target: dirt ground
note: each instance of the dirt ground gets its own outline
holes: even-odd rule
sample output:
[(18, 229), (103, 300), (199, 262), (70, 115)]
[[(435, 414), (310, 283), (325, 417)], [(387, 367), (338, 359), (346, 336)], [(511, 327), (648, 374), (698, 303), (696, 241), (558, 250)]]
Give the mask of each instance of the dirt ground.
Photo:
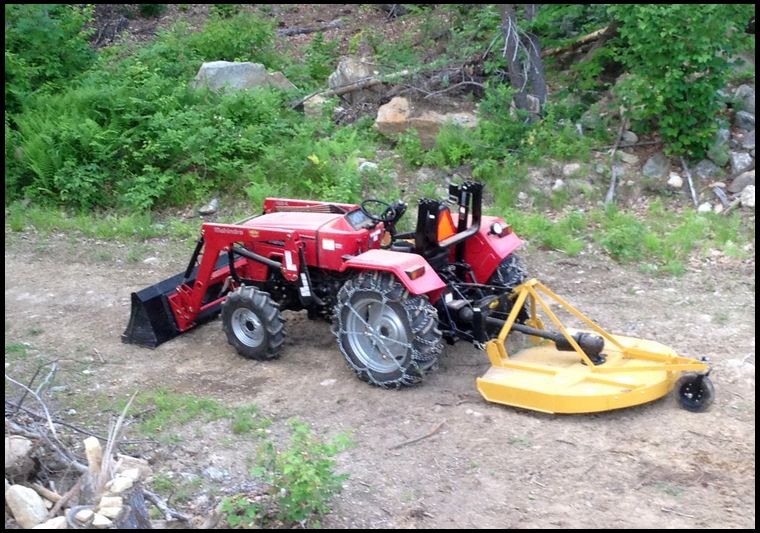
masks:
[[(149, 245), (158, 265), (126, 261), (126, 247), (58, 235), (5, 234), (5, 344), (28, 342), (36, 353), (61, 359), (61, 379), (104, 398), (127, 397), (135, 390), (167, 389), (216, 399), (230, 405), (254, 403), (277, 424), (294, 417), (304, 420), (318, 433), (327, 436), (350, 430), (356, 446), (339, 456), (339, 470), (351, 474), (323, 525), (334, 528), (755, 528), (755, 324), (754, 263), (708, 262), (692, 267), (684, 277), (657, 279), (589, 254), (573, 258), (528, 247), (521, 254), (530, 272), (614, 332), (651, 338), (670, 345), (683, 355), (711, 357), (716, 401), (707, 413), (695, 414), (680, 409), (672, 395), (647, 405), (601, 414), (569, 416), (550, 415), (486, 403), (475, 389), (475, 379), (489, 367), (485, 354), (464, 343), (447, 348), (441, 367), (420, 386), (400, 392), (376, 389), (356, 379), (344, 362), (326, 323), (309, 321), (304, 314), (287, 313), (287, 341), (281, 358), (267, 363), (242, 359), (226, 342), (218, 319), (151, 351), (119, 342), (128, 319), (130, 293), (182, 270), (188, 254), (157, 240)], [(211, 465), (227, 472), (226, 487), (245, 482), (248, 462), (255, 451), (254, 442), (228, 447), (219, 444), (226, 433), (211, 423), (200, 433), (154, 455), (154, 467), (198, 474)], [(438, 428), (434, 434), (413, 444), (393, 447)], [(208, 494), (191, 505), (211, 507)]]

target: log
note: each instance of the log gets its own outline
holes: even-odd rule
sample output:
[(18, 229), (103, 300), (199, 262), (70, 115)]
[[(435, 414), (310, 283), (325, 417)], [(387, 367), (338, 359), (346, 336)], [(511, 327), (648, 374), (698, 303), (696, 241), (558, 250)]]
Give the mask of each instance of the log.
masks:
[(541, 56), (543, 57), (547, 57), (569, 53), (587, 44), (602, 38), (607, 38), (617, 29), (610, 25), (585, 35), (568, 45), (561, 47), (548, 48), (542, 51)]

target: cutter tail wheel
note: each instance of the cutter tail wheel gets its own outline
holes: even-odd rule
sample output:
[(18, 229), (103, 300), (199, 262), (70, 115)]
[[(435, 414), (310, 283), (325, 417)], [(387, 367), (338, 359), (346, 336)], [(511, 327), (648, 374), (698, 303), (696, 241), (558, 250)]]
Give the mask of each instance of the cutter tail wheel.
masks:
[(250, 286), (241, 286), (230, 294), (222, 305), (222, 313), (223, 329), (227, 335), (228, 341), (240, 355), (247, 358), (259, 360), (269, 360), (279, 356), (279, 351), (284, 339), (284, 327), (279, 308), (272, 300), (269, 294)]
[[(492, 366), (477, 382), (478, 389), (487, 401), (552, 413), (585, 413), (612, 410), (646, 403), (663, 397), (674, 388), (677, 378), (684, 372), (700, 373), (697, 377), (684, 378), (678, 389), (679, 401), (684, 408), (694, 411), (706, 410), (714, 395), (713, 387), (705, 374), (710, 370), (706, 362), (679, 356), (673, 349), (654, 341), (610, 334), (533, 278), (517, 287), (515, 303), (498, 336), (487, 343), (486, 350)], [(535, 309), (541, 309), (559, 333), (545, 331), (515, 323), (518, 314), (527, 301), (531, 310), (531, 322), (538, 325)], [(512, 330), (524, 332), (542, 342), (538, 345), (508, 355), (505, 343), (507, 336)], [(553, 309), (564, 308), (591, 331), (577, 331), (566, 328), (546, 301), (551, 300)]]
[(686, 374), (679, 379), (676, 386), (679, 404), (685, 409), (692, 412), (703, 412), (707, 410), (713, 402), (715, 394), (714, 387), (708, 376), (700, 374)]
[(441, 332), (437, 326), (437, 312), (424, 296), (410, 295), (403, 285), (391, 273), (365, 272), (345, 283), (339, 293), (333, 328), (340, 349), (348, 364), (362, 380), (384, 388), (397, 388), (418, 384), (427, 372), (435, 369), (442, 349)]

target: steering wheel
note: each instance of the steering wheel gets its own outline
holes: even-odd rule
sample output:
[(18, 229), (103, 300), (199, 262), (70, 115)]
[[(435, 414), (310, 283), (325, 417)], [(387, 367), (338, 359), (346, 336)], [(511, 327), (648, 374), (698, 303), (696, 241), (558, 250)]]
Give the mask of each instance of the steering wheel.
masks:
[[(387, 225), (393, 222), (396, 217), (396, 209), (389, 203), (376, 199), (369, 198), (362, 201), (360, 205), (360, 208), (363, 213), (374, 222), (382, 222)], [(367, 207), (368, 204), (377, 204), (381, 207), (385, 208), (379, 216), (372, 214)]]

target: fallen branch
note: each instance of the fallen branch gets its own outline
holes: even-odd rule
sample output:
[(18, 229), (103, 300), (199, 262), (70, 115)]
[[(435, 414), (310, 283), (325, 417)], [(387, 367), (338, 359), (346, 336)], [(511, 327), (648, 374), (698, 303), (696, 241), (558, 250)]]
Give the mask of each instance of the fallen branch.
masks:
[(722, 213), (723, 215), (727, 215), (729, 213), (741, 203), (741, 199), (739, 198), (735, 198), (725, 209)]
[[(613, 146), (611, 153), (611, 179), (610, 186), (606, 195), (604, 203), (607, 204), (614, 202), (615, 190), (617, 177), (616, 173), (615, 156), (618, 147), (628, 123), (628, 119), (626, 118), (622, 120), (615, 144)], [(621, 116), (623, 115), (623, 111), (621, 108)]]
[(678, 512), (678, 511), (671, 509), (663, 507), (662, 506), (661, 511), (668, 513), (671, 513), (682, 517), (691, 518), (696, 518), (696, 516)]
[(691, 174), (685, 160), (682, 155), (680, 158), (684, 171), (686, 175), (692, 199), (695, 207), (698, 207), (698, 201), (697, 196), (695, 191)]
[(562, 47), (549, 48), (542, 51), (541, 56), (546, 57), (568, 53), (577, 49), (584, 45), (597, 40), (603, 37), (606, 37), (608, 32), (610, 36), (615, 29), (610, 26), (605, 27), (583, 36), (570, 44)]
[(313, 33), (342, 27), (344, 21), (337, 19), (321, 26), (307, 27), (298, 27), (281, 29), (276, 31), (277, 37), (285, 37)]
[[(627, 148), (643, 146), (655, 145), (662, 144), (662, 141), (656, 140), (651, 141), (644, 141), (636, 143), (626, 144), (620, 144), (619, 147), (620, 149)], [(600, 146), (602, 147), (591, 148), (591, 151), (599, 152), (603, 152), (608, 150), (615, 145)]]
[(410, 445), (430, 437), (437, 433), (446, 421), (445, 418), (435, 426), (431, 431), (424, 435), (395, 445), (388, 448), (390, 450), (398, 449), (404, 446)]
[(78, 494), (81, 488), (81, 478), (77, 480), (77, 481), (55, 504), (48, 513), (47, 519), (54, 518), (63, 507), (66, 503)]
[(52, 502), (56, 503), (61, 499), (61, 495), (56, 492), (50, 490), (36, 483), (21, 483), (36, 492), (41, 496)]
[(144, 488), (143, 489), (143, 493), (146, 499), (158, 507), (164, 514), (166, 520), (168, 521), (175, 518), (184, 522), (190, 522), (191, 517), (169, 507), (158, 494), (152, 492)]

